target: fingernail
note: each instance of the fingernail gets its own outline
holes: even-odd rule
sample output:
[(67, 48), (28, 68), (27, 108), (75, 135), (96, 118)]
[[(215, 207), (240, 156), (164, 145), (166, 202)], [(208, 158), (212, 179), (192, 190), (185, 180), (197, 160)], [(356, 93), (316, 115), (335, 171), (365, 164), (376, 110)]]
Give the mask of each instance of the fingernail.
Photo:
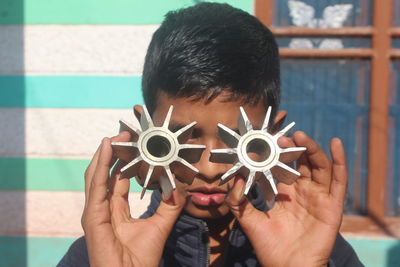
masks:
[(163, 192), (162, 194), (162, 198), (164, 202), (170, 205), (175, 206), (176, 204), (176, 199), (175, 195), (177, 190), (175, 189), (174, 189), (169, 196), (169, 198), (166, 198), (165, 194)]

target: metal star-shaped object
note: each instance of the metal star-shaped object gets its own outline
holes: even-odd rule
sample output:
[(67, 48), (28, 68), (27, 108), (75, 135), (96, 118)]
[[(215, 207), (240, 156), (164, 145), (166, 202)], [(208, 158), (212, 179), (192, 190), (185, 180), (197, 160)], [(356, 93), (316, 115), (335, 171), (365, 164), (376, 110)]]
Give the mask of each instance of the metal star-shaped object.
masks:
[[(221, 124), (218, 124), (218, 134), (221, 139), (229, 148), (223, 149), (215, 149), (211, 151), (210, 161), (218, 163), (226, 163), (233, 164), (233, 167), (224, 174), (221, 178), (221, 184), (225, 183), (239, 173), (247, 177), (244, 194), (247, 195), (255, 180), (259, 183), (266, 199), (271, 200), (278, 192), (275, 183), (274, 178), (279, 182), (287, 184), (292, 184), (300, 174), (299, 172), (285, 164), (298, 158), (306, 148), (302, 147), (281, 148), (278, 144), (278, 138), (286, 134), (295, 124), (294, 121), (285, 127), (285, 128), (273, 135), (267, 132), (270, 119), (271, 111), (271, 107), (268, 108), (267, 113), (262, 126), (260, 130), (254, 130), (252, 125), (242, 107), (240, 107), (240, 114), (238, 120), (238, 126), (240, 134)], [(256, 156), (257, 160), (249, 155)]]
[[(196, 122), (191, 123), (174, 132), (170, 131), (168, 128), (173, 109), (171, 104), (162, 126), (154, 126), (153, 122), (145, 106), (141, 115), (140, 122), (141, 130), (120, 119), (120, 131), (129, 131), (132, 137), (130, 142), (112, 142), (113, 150), (116, 157), (128, 163), (121, 169), (122, 177), (126, 178), (136, 177), (137, 181), (143, 186), (141, 197), (142, 199), (147, 189), (155, 189), (161, 187), (167, 200), (176, 187), (173, 172), (178, 180), (184, 183), (191, 184), (198, 171), (191, 163), (197, 162), (206, 146), (193, 144), (185, 144), (191, 134), (192, 129)], [(139, 175), (139, 168), (142, 164), (147, 166), (147, 173), (144, 181)], [(157, 172), (158, 175), (152, 175)]]

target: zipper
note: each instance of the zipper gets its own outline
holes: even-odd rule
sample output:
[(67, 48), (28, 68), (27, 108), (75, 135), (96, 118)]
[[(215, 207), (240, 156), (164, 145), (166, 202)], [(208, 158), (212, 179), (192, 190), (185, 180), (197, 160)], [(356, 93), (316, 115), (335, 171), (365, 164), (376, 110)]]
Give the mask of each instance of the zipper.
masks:
[[(203, 267), (204, 266), (208, 267), (210, 264), (210, 257), (211, 249), (209, 243), (209, 229), (207, 223), (204, 221), (202, 221), (205, 230), (202, 234), (202, 239), (204, 244), (205, 242), (206, 246), (206, 255)], [(226, 266), (225, 265), (229, 252), (230, 245), (232, 241), (234, 235), (239, 225), (238, 221), (235, 219), (232, 229), (230, 233), (224, 254), (222, 264), (222, 266)]]
[(202, 234), (203, 243), (207, 244), (206, 245), (206, 255), (204, 263), (203, 267), (204, 266), (208, 267), (210, 264), (210, 253), (211, 251), (209, 243), (209, 230), (208, 226), (206, 222), (202, 221), (205, 230)]

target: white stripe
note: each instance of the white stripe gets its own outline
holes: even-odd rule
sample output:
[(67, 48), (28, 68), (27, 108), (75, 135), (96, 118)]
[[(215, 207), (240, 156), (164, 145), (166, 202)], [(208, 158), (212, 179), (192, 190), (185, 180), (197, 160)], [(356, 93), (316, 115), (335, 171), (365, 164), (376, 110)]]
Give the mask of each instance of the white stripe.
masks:
[(90, 157), (98, 147), (103, 137), (110, 137), (116, 135), (119, 130), (119, 119), (123, 119), (138, 126), (138, 121), (134, 118), (133, 111), (128, 109), (56, 109), (48, 108), (42, 109), (30, 108), (26, 109), (16, 108), (0, 108), (0, 157), (41, 157), (45, 156), (52, 157)]
[[(83, 231), (81, 225), (81, 217), (84, 205), (84, 192), (60, 192), (38, 191), (2, 191), (0, 194), (0, 235), (19, 235), (49, 237), (77, 237), (82, 235)], [(140, 193), (130, 193), (129, 199), (132, 217), (136, 218), (142, 214), (146, 209), (150, 201), (151, 192), (145, 195), (143, 200), (140, 200)]]
[[(84, 234), (81, 226), (81, 217), (84, 205), (84, 192), (75, 192), (25, 191), (0, 191), (0, 235), (18, 235), (38, 237), (78, 237)], [(151, 195), (149, 191), (140, 201), (140, 193), (130, 193), (129, 200), (132, 217), (136, 218), (145, 212), (150, 201)], [(380, 231), (373, 231), (353, 233), (340, 231), (347, 238), (356, 238), (391, 239), (393, 238)], [(346, 215), (343, 224), (348, 224)]]
[(141, 75), (145, 56), (152, 35), (159, 25), (24, 25), (2, 25), (0, 29), (0, 74), (53, 75), (59, 74), (132, 75)]

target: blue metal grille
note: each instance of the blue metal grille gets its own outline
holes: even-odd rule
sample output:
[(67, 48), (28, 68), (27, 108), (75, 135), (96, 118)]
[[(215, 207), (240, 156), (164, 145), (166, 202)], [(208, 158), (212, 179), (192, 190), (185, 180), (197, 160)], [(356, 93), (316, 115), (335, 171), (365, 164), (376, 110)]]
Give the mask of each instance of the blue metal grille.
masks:
[(400, 26), (400, 0), (394, 0), (393, 6), (394, 4), (393, 13), (393, 25), (396, 26)]
[(389, 150), (388, 161), (388, 172), (386, 202), (386, 214), (389, 216), (400, 216), (400, 60), (397, 60), (392, 63), (392, 81), (389, 111), (390, 115)]
[(396, 37), (392, 39), (392, 44), (393, 48), (400, 48), (400, 37)]
[[(330, 6), (348, 4), (352, 5), (349, 15), (344, 22), (342, 26), (370, 26), (372, 17), (372, 0), (296, 0), (296, 2), (300, 2), (297, 6), (302, 6), (302, 9), (306, 8), (315, 12), (313, 18), (320, 20), (324, 18), (324, 12), (326, 8)], [(289, 0), (274, 0), (274, 11), (273, 26), (291, 26), (295, 25), (293, 22), (293, 16), (290, 15), (290, 8), (288, 4)]]
[(318, 142), (328, 152), (331, 138), (340, 137), (345, 145), (348, 163), (349, 183), (347, 200), (345, 210), (346, 214), (364, 214), (366, 209), (367, 164), (368, 120), (368, 111), (370, 79), (370, 61), (363, 60), (322, 59), (318, 60), (302, 59), (285, 59), (281, 61), (282, 75), (282, 108), (288, 111), (288, 122), (293, 121), (297, 123), (296, 129), (304, 131)]

